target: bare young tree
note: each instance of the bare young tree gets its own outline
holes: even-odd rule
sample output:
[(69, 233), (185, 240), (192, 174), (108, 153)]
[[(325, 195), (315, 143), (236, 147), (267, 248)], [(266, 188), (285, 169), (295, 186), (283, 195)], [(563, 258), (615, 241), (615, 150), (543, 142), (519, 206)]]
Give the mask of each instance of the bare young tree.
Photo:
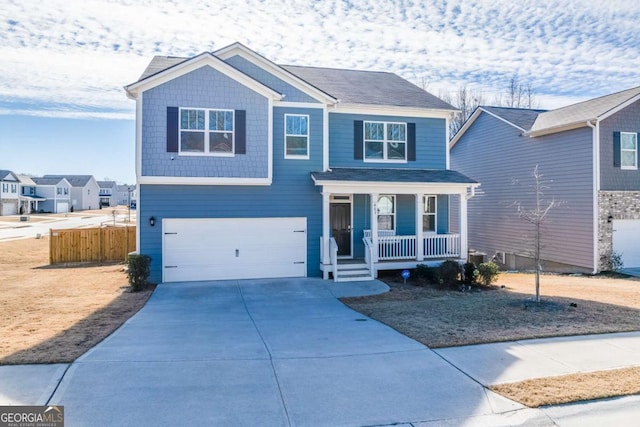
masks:
[(505, 106), (513, 108), (534, 108), (535, 103), (536, 103), (531, 81), (529, 80), (525, 83), (521, 82), (518, 75), (514, 74), (511, 78), (508, 85), (504, 105)]
[(484, 104), (484, 99), (482, 93), (476, 90), (470, 89), (466, 85), (460, 87), (453, 95), (448, 92), (440, 92), (439, 97), (446, 102), (454, 106), (461, 111), (451, 120), (449, 125), (450, 137), (453, 137), (460, 129), (466, 121), (473, 113), (477, 107)]
[(535, 287), (536, 293), (535, 302), (540, 303), (540, 272), (542, 271), (541, 260), (541, 248), (542, 232), (541, 227), (547, 216), (550, 211), (563, 203), (553, 199), (549, 201), (544, 199), (544, 192), (550, 188), (547, 181), (543, 181), (543, 176), (539, 170), (538, 165), (536, 165), (533, 172), (534, 181), (532, 186), (535, 198), (535, 206), (528, 210), (521, 201), (517, 201), (512, 204), (516, 207), (518, 217), (532, 224), (534, 233), (534, 250), (533, 250), (535, 266)]

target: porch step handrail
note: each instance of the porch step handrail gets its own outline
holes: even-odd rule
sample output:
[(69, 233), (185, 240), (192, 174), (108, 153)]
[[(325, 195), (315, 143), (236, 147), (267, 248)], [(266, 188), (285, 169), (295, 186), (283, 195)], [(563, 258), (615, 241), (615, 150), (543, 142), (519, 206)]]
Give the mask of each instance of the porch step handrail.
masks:
[(334, 280), (335, 282), (337, 278), (338, 268), (338, 246), (336, 241), (334, 237), (331, 237), (329, 243), (329, 248), (332, 271)]
[(365, 247), (365, 262), (368, 270), (369, 270), (371, 277), (375, 277), (374, 272), (374, 268), (372, 260), (372, 255), (373, 245), (370, 237), (364, 237), (363, 240)]

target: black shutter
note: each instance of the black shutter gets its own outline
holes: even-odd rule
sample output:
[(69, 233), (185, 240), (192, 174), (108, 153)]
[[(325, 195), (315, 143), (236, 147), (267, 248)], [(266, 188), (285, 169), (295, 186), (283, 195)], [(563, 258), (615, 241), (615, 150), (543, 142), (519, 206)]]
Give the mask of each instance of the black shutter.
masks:
[(620, 132), (614, 132), (613, 135), (613, 159), (614, 167), (620, 167), (621, 165), (621, 143)]
[(235, 154), (246, 154), (246, 110), (235, 110)]
[(179, 145), (179, 107), (167, 107), (167, 133), (166, 148), (167, 152), (173, 152), (177, 153), (179, 150), (178, 144)]
[(407, 123), (407, 161), (416, 161), (416, 123)]
[(357, 119), (354, 123), (354, 160), (363, 160), (363, 121)]

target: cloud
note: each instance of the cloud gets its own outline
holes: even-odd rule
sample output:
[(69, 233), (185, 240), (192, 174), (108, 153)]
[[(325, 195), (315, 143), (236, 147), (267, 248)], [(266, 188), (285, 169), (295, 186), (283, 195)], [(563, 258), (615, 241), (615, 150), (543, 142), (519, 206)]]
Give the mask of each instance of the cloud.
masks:
[(191, 56), (239, 41), (278, 63), (391, 71), (419, 84), (426, 80), (431, 91), (452, 91), (464, 83), (493, 98), (503, 91), (514, 74), (531, 83), (544, 107), (555, 107), (568, 100), (580, 100), (640, 85), (640, 73), (635, 66), (640, 60), (637, 25), (640, 20), (640, 4), (626, 1), (526, 0), (517, 2), (501, 0), (471, 2), (458, 0), (443, 1), (437, 0), (399, 2), (372, 0), (306, 2), (299, 0), (253, 0), (230, 2), (95, 0), (76, 2), (49, 0), (34, 7), (33, 2), (0, 0), (0, 113), (98, 117), (133, 117), (134, 103), (126, 98), (122, 86), (136, 81), (153, 55)]

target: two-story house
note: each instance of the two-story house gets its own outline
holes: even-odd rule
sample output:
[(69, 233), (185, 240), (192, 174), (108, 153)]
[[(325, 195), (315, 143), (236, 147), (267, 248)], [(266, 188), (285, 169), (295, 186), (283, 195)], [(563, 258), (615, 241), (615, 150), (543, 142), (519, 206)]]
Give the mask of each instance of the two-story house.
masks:
[(237, 42), (218, 51), (189, 58), (155, 56), (138, 81), (125, 87), (128, 96), (136, 101), (136, 168), (138, 191), (138, 249), (152, 258), (150, 281), (169, 282), (196, 280), (320, 276), (343, 280), (375, 277), (378, 270), (413, 267), (417, 264), (466, 259), (466, 205), (478, 183), (449, 168), (448, 123), (455, 108), (393, 73), (278, 65)]
[(0, 216), (15, 215), (19, 213), (19, 204), (20, 182), (16, 174), (8, 170), (0, 170)]
[(39, 212), (62, 213), (66, 213), (70, 211), (71, 206), (71, 185), (68, 180), (63, 177), (36, 177), (31, 179), (36, 185), (36, 190), (41, 199), (39, 205)]
[(118, 205), (130, 206), (131, 205), (135, 206), (136, 202), (136, 185), (129, 185), (123, 184), (125, 185), (117, 185), (117, 195), (118, 193), (117, 199)]
[(100, 188), (95, 178), (91, 175), (44, 175), (44, 178), (65, 178), (71, 185), (71, 205), (75, 211), (84, 210), (98, 209), (99, 207), (100, 200), (99, 196)]
[(24, 175), (18, 175), (21, 184), (20, 201), (20, 214), (27, 214), (39, 212), (41, 208), (40, 203), (46, 201), (46, 197), (41, 196), (41, 194), (45, 189), (38, 190), (38, 186), (30, 176)]
[(118, 205), (118, 187), (115, 181), (97, 181), (99, 188), (99, 202), (101, 207), (112, 207)]
[(640, 173), (638, 169), (638, 141), (640, 134), (640, 87), (638, 87), (550, 111), (485, 107), (478, 108), (451, 141), (451, 163), (452, 167), (481, 182), (483, 191), (469, 203), (469, 247), (484, 252), (512, 269), (531, 268), (533, 233), (530, 225), (518, 217), (514, 203), (518, 201), (525, 208), (532, 209), (535, 203), (532, 174), (536, 164), (542, 176), (544, 198), (543, 207), (553, 199), (561, 205), (551, 210), (542, 224), (542, 259), (546, 270), (595, 273), (608, 268), (612, 253), (620, 254), (626, 268), (640, 268)]

